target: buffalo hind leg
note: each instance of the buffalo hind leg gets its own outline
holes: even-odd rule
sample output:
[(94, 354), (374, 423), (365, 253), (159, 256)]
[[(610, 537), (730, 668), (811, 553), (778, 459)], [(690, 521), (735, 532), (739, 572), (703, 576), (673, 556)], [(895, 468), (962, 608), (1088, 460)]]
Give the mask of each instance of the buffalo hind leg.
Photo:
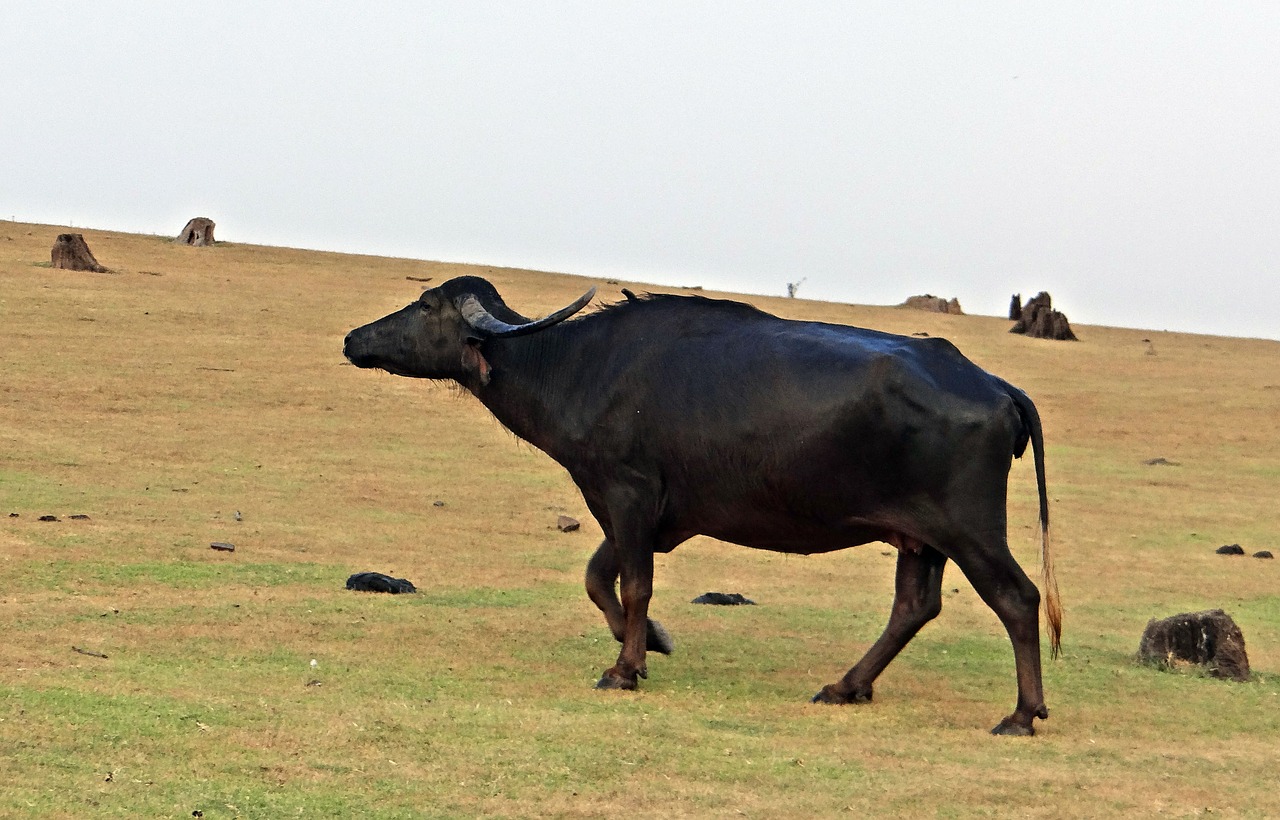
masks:
[(812, 700), (820, 703), (841, 704), (871, 701), (873, 692), (873, 682), (923, 626), (938, 615), (941, 609), (941, 584), (947, 557), (930, 546), (910, 538), (901, 538), (895, 580), (895, 597), (889, 621), (883, 633), (863, 657), (839, 682), (825, 686)]
[[(625, 613), (615, 591), (620, 571), (615, 549), (611, 541), (606, 538), (589, 561), (586, 570), (585, 585), (589, 597), (603, 613), (615, 639), (620, 643), (624, 640)], [(674, 648), (672, 639), (660, 623), (652, 619), (647, 619), (646, 649), (670, 655)]]
[(1005, 627), (1012, 643), (1015, 657), (1018, 694), (1016, 709), (991, 730), (993, 735), (1030, 736), (1035, 734), (1034, 718), (1048, 718), (1042, 682), (1039, 633), (1039, 615), (1040, 593), (1013, 558), (1005, 545), (1001, 544), (998, 552), (985, 549), (955, 556), (957, 563), (984, 602), (993, 609)]

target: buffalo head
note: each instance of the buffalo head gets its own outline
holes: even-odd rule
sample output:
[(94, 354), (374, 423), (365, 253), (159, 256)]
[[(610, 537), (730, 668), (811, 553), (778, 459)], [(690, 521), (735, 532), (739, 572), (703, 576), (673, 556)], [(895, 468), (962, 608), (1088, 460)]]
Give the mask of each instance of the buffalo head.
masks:
[(508, 308), (491, 283), (478, 277), (466, 276), (453, 279), (423, 293), (418, 300), (391, 314), (351, 331), (345, 338), (344, 356), (360, 368), (379, 368), (396, 375), (418, 378), (453, 379), (465, 385), (485, 385), (489, 379), (489, 365), (480, 349), (485, 339), (512, 337), (539, 331), (560, 322), (583, 308), (595, 294), (594, 287), (569, 305), (539, 320), (531, 320)]

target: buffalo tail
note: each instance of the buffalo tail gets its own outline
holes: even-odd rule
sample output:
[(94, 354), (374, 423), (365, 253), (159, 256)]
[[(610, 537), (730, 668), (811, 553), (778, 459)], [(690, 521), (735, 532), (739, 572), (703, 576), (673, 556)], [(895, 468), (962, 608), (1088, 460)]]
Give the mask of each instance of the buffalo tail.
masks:
[(1041, 588), (1043, 595), (1043, 603), (1050, 640), (1052, 657), (1056, 658), (1060, 655), (1063, 613), (1051, 550), (1044, 446), (1041, 422), (1037, 409), (1029, 397), (1019, 389), (1010, 387), (1009, 392), (1029, 433), (1034, 459), (1039, 498), (1040, 547), (1041, 557)]

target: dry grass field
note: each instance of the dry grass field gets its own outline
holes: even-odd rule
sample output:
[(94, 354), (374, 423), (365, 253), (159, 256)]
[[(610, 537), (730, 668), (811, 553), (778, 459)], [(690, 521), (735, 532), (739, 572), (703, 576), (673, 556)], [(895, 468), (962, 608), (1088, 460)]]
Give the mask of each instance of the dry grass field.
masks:
[[(47, 259), (59, 227), (0, 222), (0, 732), (0, 817), (589, 817), (616, 815), (714, 817), (939, 816), (943, 817), (1280, 816), (1280, 562), (1213, 554), (1223, 542), (1280, 552), (1280, 343), (1076, 325), (1078, 344), (1014, 337), (1003, 319), (757, 297), (747, 300), (780, 315), (948, 337), (979, 364), (1029, 391), (1044, 415), (1056, 561), (1066, 609), (1064, 657), (1045, 665), (1050, 716), (1034, 739), (991, 738), (987, 730), (1014, 705), (1013, 655), (999, 622), (951, 567), (942, 611), (880, 679), (873, 705), (811, 706), (807, 698), (843, 673), (879, 633), (889, 613), (894, 561), (884, 544), (813, 557), (780, 556), (697, 539), (658, 559), (653, 613), (674, 635), (676, 654), (650, 658), (650, 677), (635, 694), (591, 689), (617, 650), (580, 580), (600, 533), (558, 465), (504, 431), (471, 397), (444, 386), (355, 369), (340, 354), (344, 333), (410, 301), (425, 287), (464, 272), (488, 276), (518, 311), (540, 316), (596, 284), (606, 302), (646, 286), (534, 272), (235, 245), (191, 249), (162, 238), (83, 230), (106, 275), (50, 269)], [(1256, 680), (1238, 684), (1135, 664), (1138, 637), (1150, 617), (1222, 606), (1244, 630)], [(1034, 476), (1029, 458), (1012, 471), (1009, 539), (1023, 566), (1036, 575)], [(345, 591), (346, 576), (366, 569), (412, 579), (421, 593), (393, 597)], [(757, 607), (698, 607), (687, 602), (706, 590), (743, 592)], [(578, 533), (554, 529), (561, 512), (584, 520)], [(212, 541), (234, 542), (234, 553), (211, 551)]]

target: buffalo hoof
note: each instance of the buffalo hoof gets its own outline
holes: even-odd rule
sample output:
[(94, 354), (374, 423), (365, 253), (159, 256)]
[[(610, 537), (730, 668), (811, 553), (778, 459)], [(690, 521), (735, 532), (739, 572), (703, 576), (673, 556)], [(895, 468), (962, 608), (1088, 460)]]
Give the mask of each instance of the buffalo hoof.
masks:
[(811, 699), (811, 703), (823, 703), (837, 705), (843, 705), (853, 703), (866, 703), (872, 701), (873, 693), (871, 687), (848, 694), (841, 693), (835, 685), (827, 685)]
[(595, 685), (595, 689), (610, 690), (637, 690), (638, 682), (636, 677), (630, 677), (620, 674), (613, 670), (606, 671)]
[(1036, 735), (1034, 727), (1028, 723), (1024, 723), (1011, 716), (1004, 719), (995, 727), (991, 730), (991, 734), (999, 736), (1020, 737), (1028, 737)]
[(660, 623), (652, 619), (648, 619), (647, 626), (647, 651), (652, 651), (668, 655), (672, 653), (674, 646), (672, 639), (667, 631), (662, 627)]

